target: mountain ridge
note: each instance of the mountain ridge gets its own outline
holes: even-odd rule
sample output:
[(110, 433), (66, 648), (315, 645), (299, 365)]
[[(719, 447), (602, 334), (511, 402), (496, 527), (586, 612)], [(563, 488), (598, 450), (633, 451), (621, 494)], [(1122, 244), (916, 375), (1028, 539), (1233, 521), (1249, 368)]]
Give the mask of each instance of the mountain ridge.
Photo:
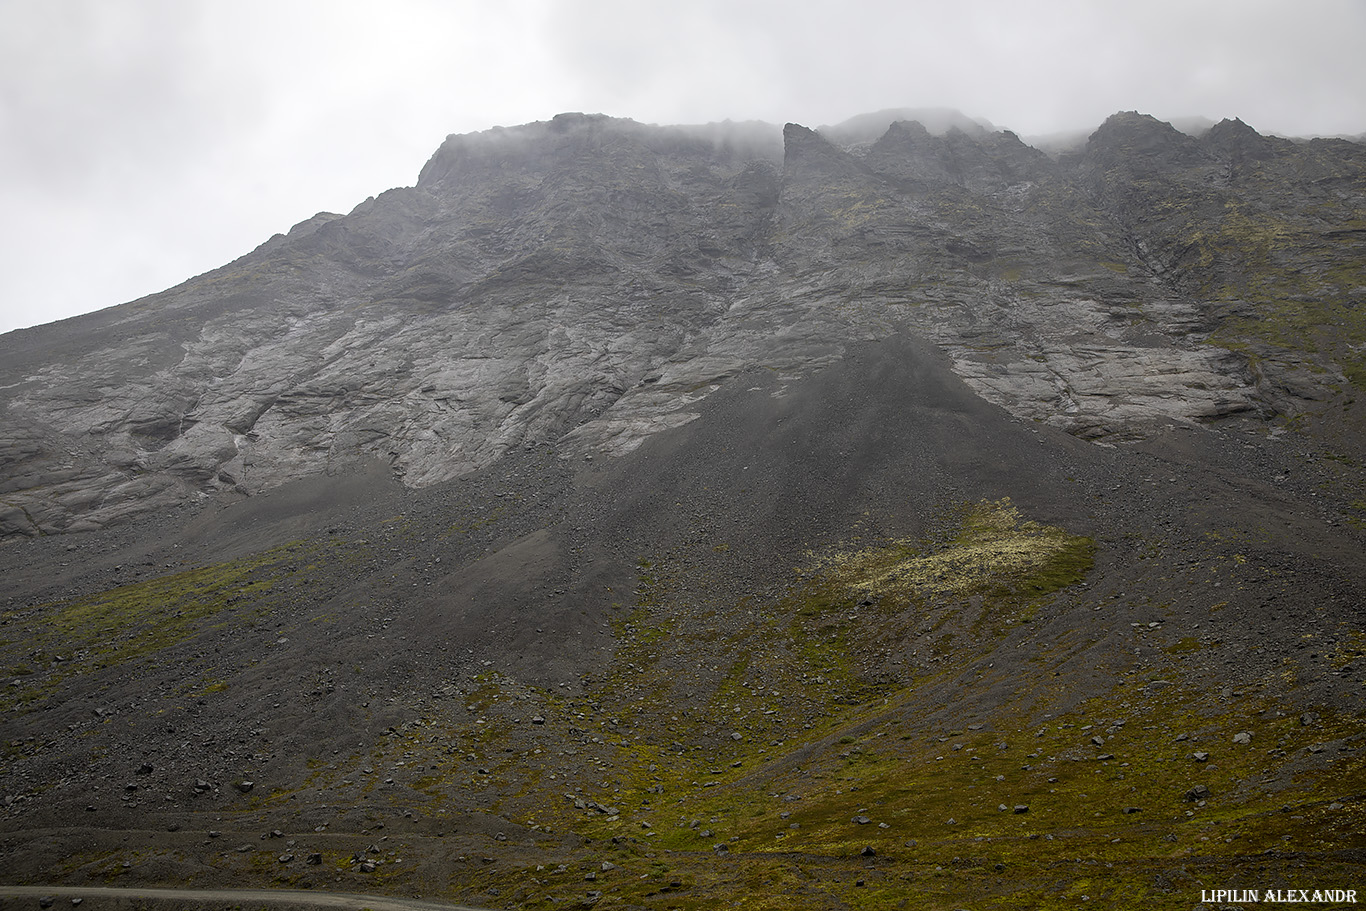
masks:
[[(831, 242), (921, 259), (921, 273), (888, 263), (870, 288), (867, 276), (845, 273), (828, 293), (888, 304), (868, 324), (916, 321), (892, 309), (914, 295), (887, 296), (878, 286), (914, 283), (959, 262), (998, 265), (974, 277), (973, 294), (996, 294), (1025, 263), (1005, 263), (1019, 254), (1055, 263), (1076, 243), (1110, 247), (1106, 269), (1136, 267), (1154, 278), (1182, 265), (1142, 232), (1156, 199), (1133, 200), (1156, 170), (1199, 182), (1230, 179), (1233, 155), (1265, 172), (1280, 156), (1323, 168), (1324, 158), (1285, 143), (1258, 137), (1253, 154), (1221, 124), (1199, 141), (1150, 118), (1121, 113), (1097, 130), (1075, 170), (1104, 208), (1089, 217), (1100, 224), (1107, 210), (1119, 225), (1080, 225), (1077, 194), (1055, 164), (1008, 133), (914, 135), (898, 120), (859, 157), (794, 124), (786, 130), (784, 176), (765, 170), (772, 157), (751, 158), (760, 128), (752, 123), (697, 130), (651, 127), (603, 116), (561, 115), (550, 122), (450, 138), (423, 168), (416, 187), (388, 191), (342, 217), (314, 216), (229, 266), (98, 319), (132, 327), (141, 312), (159, 323), (137, 345), (177, 344), (167, 333), (167, 315), (190, 305), (209, 319), (243, 307), (264, 314), (273, 300), (290, 301), (302, 320), (339, 319), (334, 301), (391, 310), (374, 318), (431, 318), (427, 309), (462, 300), (502, 300), (500, 288), (576, 282), (587, 288), (617, 281), (616, 297), (706, 279), (679, 292), (707, 301), (695, 316), (710, 324), (745, 280), (773, 287), (755, 259), (768, 244), (771, 269), (789, 247), (799, 258), (841, 256)], [(234, 486), (213, 478), (240, 475), (243, 417), (181, 420), (189, 405), (213, 394), (204, 386), (172, 380), (182, 388), (165, 401), (177, 429), (215, 423), (229, 432), (193, 445), (160, 417), (102, 415), (86, 432), (119, 436), (128, 459), (146, 461), (167, 442), (186, 448), (200, 478), (176, 496)], [(1224, 397), (1204, 408), (1253, 407), (1237, 371), (1192, 366)], [(11, 493), (36, 520), (26, 527), (51, 531), (78, 520), (78, 511)], [(957, 186), (993, 204), (995, 227), (954, 224)], [(1048, 198), (1044, 189), (1058, 193), (1053, 245), (1039, 249), (1027, 220), (1041, 215), (1040, 204), (1011, 194)], [(607, 409), (651, 368), (636, 367), (590, 394)], [(416, 443), (402, 441), (385, 453), (371, 446), (367, 454), (398, 460), (397, 469), (415, 479), (433, 476), (431, 466), (407, 470), (404, 453)], [(688, 183), (701, 172), (660, 170), (661, 162), (685, 163), (700, 158), (713, 170), (702, 183)], [(815, 197), (800, 201), (805, 167), (816, 167)], [(1359, 149), (1346, 175), (1315, 179), (1362, 182)], [(856, 196), (849, 230), (829, 220)], [(1204, 362), (1212, 353), (1198, 340), (1180, 357)], [(813, 246), (800, 240), (813, 218), (824, 221)], [(412, 412), (415, 389), (407, 389), (392, 410)], [(1025, 245), (995, 250), (1001, 229)], [(1178, 226), (1182, 238), (1213, 233), (1187, 222)], [(240, 291), (218, 295), (216, 284), (240, 278)], [(10, 373), (9, 388), (32, 388), (28, 380)], [(259, 397), (246, 413), (275, 407)], [(435, 223), (456, 216), (453, 235)], [(1068, 365), (1049, 371), (1066, 385)], [(1096, 421), (1096, 433), (1125, 432)], [(332, 341), (351, 330), (338, 321)], [(1168, 184), (1155, 193), (1191, 192)], [(320, 391), (305, 388), (297, 394), (316, 400)], [(268, 332), (288, 331), (277, 317)], [(4, 526), (11, 532), (24, 524), (12, 518)], [(774, 247), (774, 226), (786, 232)]]

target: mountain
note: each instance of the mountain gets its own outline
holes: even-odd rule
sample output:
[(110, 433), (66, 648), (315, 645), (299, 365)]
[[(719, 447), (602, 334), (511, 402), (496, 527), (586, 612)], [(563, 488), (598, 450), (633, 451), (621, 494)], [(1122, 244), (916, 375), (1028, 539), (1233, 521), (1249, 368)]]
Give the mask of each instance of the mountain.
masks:
[(10, 883), (258, 884), (441, 896), (487, 907), (830, 907), (1123, 904), (1190, 907), (1205, 887), (1332, 888), (1360, 879), (1363, 843), (1363, 433), (1366, 147), (1344, 140), (1286, 141), (1228, 119), (1195, 136), (1136, 112), (1114, 114), (1079, 147), (1051, 156), (990, 125), (947, 112), (884, 112), (818, 130), (750, 122), (667, 128), (589, 114), (447, 138), (410, 186), (305, 221), (234, 262), (156, 296), (0, 338), (0, 548), (5, 558), (3, 843)]

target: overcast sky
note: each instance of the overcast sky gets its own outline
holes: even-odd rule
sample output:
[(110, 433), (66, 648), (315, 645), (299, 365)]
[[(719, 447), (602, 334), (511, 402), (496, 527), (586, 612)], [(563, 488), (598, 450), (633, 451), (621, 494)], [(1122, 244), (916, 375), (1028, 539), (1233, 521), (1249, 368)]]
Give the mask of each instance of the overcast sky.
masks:
[(769, 0), (373, 0), (0, 0), (0, 332), (132, 300), (228, 262), (318, 211), (348, 211), (371, 194), (414, 183), (420, 168), (446, 135), (546, 119), (562, 111), (600, 112), (655, 123), (697, 123), (731, 118), (822, 125), (888, 107), (953, 107), (1025, 136), (1094, 127), (1115, 111), (1136, 109), (1164, 119), (1239, 117), (1261, 131), (1294, 136), (1366, 133), (1366, 2), (1359, 0), (896, 0), (892, 2)]

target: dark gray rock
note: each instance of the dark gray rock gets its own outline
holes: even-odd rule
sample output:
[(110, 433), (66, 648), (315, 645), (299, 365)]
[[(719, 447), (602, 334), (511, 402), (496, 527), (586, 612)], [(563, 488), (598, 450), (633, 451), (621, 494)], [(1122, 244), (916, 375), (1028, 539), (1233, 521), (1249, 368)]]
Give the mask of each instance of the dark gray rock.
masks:
[[(0, 535), (39, 535), (119, 524), (152, 510), (257, 493), (303, 477), (377, 464), (409, 487), (426, 487), (475, 472), (521, 447), (553, 442), (563, 456), (623, 455), (656, 434), (696, 420), (698, 403), (744, 369), (759, 366), (793, 378), (834, 362), (851, 344), (910, 330), (934, 339), (972, 390), (1018, 415), (1090, 438), (1134, 439), (1174, 423), (1190, 425), (1244, 411), (1297, 411), (1299, 401), (1327, 401), (1341, 376), (1331, 353), (1257, 347), (1260, 371), (1248, 371), (1238, 336), (1260, 304), (1218, 311), (1196, 289), (1266, 264), (1232, 245), (1212, 264), (1189, 258), (1190, 238), (1217, 228), (1226, 206), (1249, 199), (1290, 219), (1294, 207), (1266, 189), (1209, 181), (1231, 149), (1250, 162), (1270, 154), (1287, 182), (1299, 157), (1320, 169), (1356, 167), (1280, 141), (1212, 139), (1207, 147), (1149, 118), (1118, 114), (1094, 135), (1082, 158), (1056, 163), (1007, 132), (931, 134), (918, 124), (896, 122), (860, 157), (810, 129), (728, 124), (701, 131), (579, 116), (446, 139), (413, 186), (384, 193), (343, 216), (323, 214), (221, 269), (139, 302), (0, 342)], [(1282, 254), (1282, 268), (1350, 259), (1355, 235), (1319, 234)], [(1170, 196), (1200, 201), (1168, 217)]]

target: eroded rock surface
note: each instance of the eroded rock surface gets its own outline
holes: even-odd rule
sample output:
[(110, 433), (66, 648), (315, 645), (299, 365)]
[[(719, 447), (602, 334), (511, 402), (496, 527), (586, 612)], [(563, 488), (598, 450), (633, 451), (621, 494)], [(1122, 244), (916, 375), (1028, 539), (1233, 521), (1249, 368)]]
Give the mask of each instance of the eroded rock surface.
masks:
[[(1198, 140), (1142, 115), (1115, 114), (1080, 152), (1055, 161), (1006, 132), (951, 127), (940, 136), (902, 120), (868, 143), (868, 123), (827, 131), (849, 146), (797, 125), (725, 124), (694, 128), (654, 127), (598, 116), (562, 115), (548, 122), (447, 138), (412, 187), (387, 191), (344, 216), (321, 213), (225, 267), (142, 301), (0, 338), (0, 534), (41, 534), (95, 527), (208, 496), (239, 496), (378, 459), (408, 486), (428, 486), (485, 467), (513, 448), (552, 445), (564, 456), (626, 454), (654, 433), (692, 421), (696, 402), (738, 371), (759, 366), (793, 378), (832, 362), (849, 344), (909, 332), (937, 342), (975, 392), (1015, 413), (1101, 442), (1138, 439), (1158, 428), (1245, 412), (1294, 414), (1343, 400), (1361, 368), (1359, 303), (1366, 238), (1362, 207), (1366, 153), (1351, 142), (1289, 143), (1226, 121)], [(1323, 329), (1322, 313), (1337, 316), (1338, 331)]]

